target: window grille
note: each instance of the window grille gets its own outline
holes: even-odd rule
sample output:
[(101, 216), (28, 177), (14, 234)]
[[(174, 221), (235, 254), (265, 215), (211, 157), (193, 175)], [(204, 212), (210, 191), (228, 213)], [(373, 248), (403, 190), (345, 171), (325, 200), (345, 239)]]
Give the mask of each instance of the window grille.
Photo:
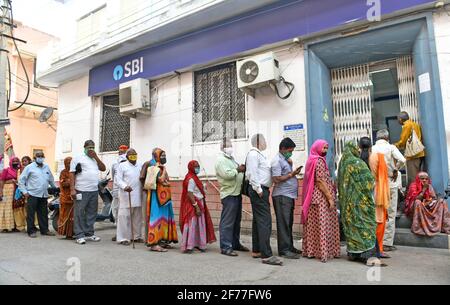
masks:
[(118, 94), (113, 96), (109, 96), (103, 97), (102, 108), (101, 135), (101, 152), (110, 152), (117, 151), (120, 145), (130, 145), (130, 118), (126, 117), (120, 115), (119, 102), (119, 98)]
[(193, 139), (194, 143), (214, 141), (219, 141), (226, 137), (232, 139), (246, 138), (245, 98), (245, 94), (238, 88), (235, 63), (231, 63), (211, 68), (196, 72), (194, 76), (195, 96), (194, 100), (193, 127)]

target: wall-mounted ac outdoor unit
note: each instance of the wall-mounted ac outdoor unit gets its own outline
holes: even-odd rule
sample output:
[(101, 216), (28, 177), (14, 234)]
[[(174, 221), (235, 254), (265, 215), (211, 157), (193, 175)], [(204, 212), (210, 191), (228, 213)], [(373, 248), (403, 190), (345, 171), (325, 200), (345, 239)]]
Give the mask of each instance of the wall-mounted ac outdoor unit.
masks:
[(136, 114), (151, 115), (150, 86), (150, 82), (145, 79), (140, 78), (119, 85), (119, 98), (120, 114), (124, 116), (132, 117), (136, 117)]
[(237, 67), (238, 87), (247, 92), (267, 85), (278, 83), (280, 80), (279, 62), (276, 58), (273, 52), (266, 53), (243, 59), (237, 62)]

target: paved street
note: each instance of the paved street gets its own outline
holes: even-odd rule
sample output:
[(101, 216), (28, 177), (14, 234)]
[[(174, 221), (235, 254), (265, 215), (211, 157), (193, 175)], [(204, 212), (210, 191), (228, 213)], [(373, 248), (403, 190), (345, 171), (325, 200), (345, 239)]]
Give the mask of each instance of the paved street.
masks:
[[(97, 244), (90, 243), (84, 246), (77, 245), (73, 242), (49, 237), (42, 237), (32, 240), (23, 234), (0, 234), (0, 284), (74, 284), (66, 281), (66, 274), (69, 267), (65, 264), (70, 257), (78, 257), (81, 262), (81, 282), (76, 284), (236, 284), (370, 284), (367, 279), (368, 268), (361, 264), (349, 262), (344, 258), (324, 264), (315, 260), (302, 259), (298, 261), (285, 261), (285, 267), (274, 267), (261, 264), (259, 260), (254, 260), (247, 254), (242, 254), (237, 258), (229, 258), (219, 254), (218, 245), (214, 244), (206, 255), (197, 253), (190, 256), (180, 254), (178, 249), (165, 254), (149, 252), (143, 245), (139, 245), (136, 250), (114, 244), (110, 241), (115, 228), (108, 224), (100, 224), (98, 233), (104, 240)], [(376, 283), (389, 284), (450, 284), (450, 253), (446, 250), (401, 247), (392, 254), (393, 258), (387, 261), (390, 266), (381, 270), (381, 281)], [(244, 236), (243, 240), (247, 247), (251, 245), (249, 236)], [(276, 243), (272, 243), (275, 249)]]

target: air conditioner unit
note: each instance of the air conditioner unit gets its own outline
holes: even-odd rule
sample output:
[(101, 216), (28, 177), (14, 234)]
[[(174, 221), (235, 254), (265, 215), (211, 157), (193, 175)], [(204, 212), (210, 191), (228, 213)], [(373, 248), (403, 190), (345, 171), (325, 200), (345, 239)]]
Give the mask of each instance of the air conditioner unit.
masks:
[(241, 89), (254, 89), (276, 83), (280, 80), (279, 62), (276, 58), (273, 52), (266, 53), (244, 59), (237, 62), (237, 67), (238, 87)]
[(119, 98), (120, 114), (124, 116), (132, 117), (136, 117), (136, 114), (151, 115), (150, 86), (150, 82), (145, 79), (140, 78), (119, 85)]

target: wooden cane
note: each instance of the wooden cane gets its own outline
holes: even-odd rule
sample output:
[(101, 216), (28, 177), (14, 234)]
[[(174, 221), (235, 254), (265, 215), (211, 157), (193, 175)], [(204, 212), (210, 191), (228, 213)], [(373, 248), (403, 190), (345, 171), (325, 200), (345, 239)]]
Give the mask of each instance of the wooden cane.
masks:
[(131, 192), (128, 192), (129, 196), (129, 202), (130, 216), (131, 228), (132, 242), (132, 246), (134, 250), (135, 248), (135, 240), (134, 236), (133, 219), (132, 214), (131, 197)]

